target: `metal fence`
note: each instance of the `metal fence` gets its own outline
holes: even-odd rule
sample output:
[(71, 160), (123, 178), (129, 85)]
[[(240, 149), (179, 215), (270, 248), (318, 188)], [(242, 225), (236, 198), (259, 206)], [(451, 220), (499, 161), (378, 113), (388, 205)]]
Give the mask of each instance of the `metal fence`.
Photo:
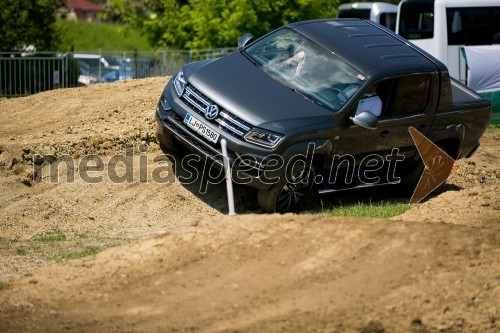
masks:
[(0, 96), (14, 97), (27, 95), (43, 91), (69, 86), (69, 76), (64, 74), (68, 72), (68, 55), (57, 53), (39, 53), (35, 54), (13, 53), (0, 53)]
[(222, 48), (220, 49), (198, 50), (167, 50), (152, 52), (129, 51), (125, 52), (104, 52), (93, 53), (89, 52), (75, 53), (51, 52), (26, 53), (16, 52), (8, 53), (0, 52), (0, 97), (11, 97), (24, 96), (44, 91), (60, 88), (68, 88), (106, 82), (113, 82), (118, 80), (173, 75), (186, 63), (221, 57), (233, 52), (236, 48)]

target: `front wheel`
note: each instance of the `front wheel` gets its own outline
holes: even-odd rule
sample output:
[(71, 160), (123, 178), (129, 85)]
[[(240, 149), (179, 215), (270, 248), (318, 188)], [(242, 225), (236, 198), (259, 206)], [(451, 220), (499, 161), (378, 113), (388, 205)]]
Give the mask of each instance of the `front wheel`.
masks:
[(307, 160), (298, 160), (293, 163), (291, 168), (286, 172), (285, 176), (280, 177), (280, 180), (267, 191), (261, 190), (258, 193), (258, 202), (261, 208), (268, 213), (272, 213), (276, 212), (283, 213), (294, 210), (306, 201), (314, 185), (315, 174), (313, 166)]
[(418, 160), (420, 161), (414, 165), (413, 168), (401, 175), (401, 184), (402, 194), (405, 196), (411, 197), (413, 194), (423, 173), (425, 169), (425, 166), (422, 160)]

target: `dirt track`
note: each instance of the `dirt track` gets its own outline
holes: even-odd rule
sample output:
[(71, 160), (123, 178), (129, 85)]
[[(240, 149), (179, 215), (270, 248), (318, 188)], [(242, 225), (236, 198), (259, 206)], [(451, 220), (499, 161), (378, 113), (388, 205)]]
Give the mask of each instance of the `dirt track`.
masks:
[[(137, 331), (152, 332), (257, 332), (261, 331), (312, 332), (435, 332), (497, 332), (500, 300), (500, 234), (499, 230), (500, 196), (500, 136), (498, 131), (485, 135), (480, 151), (472, 158), (461, 162), (461, 167), (441, 192), (401, 216), (390, 219), (321, 218), (313, 215), (262, 215), (255, 202), (253, 191), (243, 187), (236, 187), (237, 217), (222, 217), (227, 210), (224, 188), (220, 185), (210, 185), (206, 194), (199, 194), (199, 183), (181, 185), (171, 168), (173, 161), (165, 157), (155, 142), (153, 111), (166, 79), (156, 78), (43, 93), (29, 97), (0, 101), (0, 328), (0, 332), (40, 331), (109, 332)], [(113, 183), (108, 174), (96, 172), (90, 174), (103, 177), (99, 183), (89, 184), (78, 177), (81, 158), (94, 154), (102, 156), (106, 164), (113, 155), (124, 155), (134, 150), (132, 182)], [(38, 155), (68, 156), (75, 160), (75, 182), (50, 183), (45, 172), (41, 183), (32, 182), (32, 164)], [(106, 250), (93, 257), (53, 264), (68, 253), (77, 253), (90, 247)], [(151, 168), (163, 168), (164, 185), (151, 181)], [(46, 234), (63, 235), (62, 239), (49, 242), (36, 241)], [(339, 197), (325, 196), (322, 204), (334, 207)], [(143, 159), (148, 159), (148, 172), (139, 171)], [(321, 206), (312, 202), (307, 210), (321, 212)], [(391, 200), (387, 195), (365, 200)], [(119, 174), (127, 171), (127, 165), (118, 165)]]

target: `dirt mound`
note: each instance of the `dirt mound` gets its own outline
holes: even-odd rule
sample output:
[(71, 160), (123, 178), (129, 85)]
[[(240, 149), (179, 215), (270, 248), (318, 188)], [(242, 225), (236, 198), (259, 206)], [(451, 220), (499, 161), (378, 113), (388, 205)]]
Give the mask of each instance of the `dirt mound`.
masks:
[(194, 219), (191, 224), (168, 228), (163, 235), (128, 246), (108, 250), (93, 258), (47, 267), (14, 281), (12, 289), (4, 291), (0, 303), (0, 320), (3, 332), (30, 331), (80, 331), (209, 332), (256, 332), (367, 331), (375, 326), (388, 332), (409, 331), (424, 332), (495, 331), (499, 291), (498, 286), (498, 254), (499, 234), (495, 224), (489, 224), (478, 230), (456, 225), (395, 222), (374, 219), (322, 218), (289, 215), (279, 216), (247, 215), (212, 219)]
[(500, 214), (500, 203), (499, 199), (500, 185), (496, 184), (491, 185), (477, 186), (460, 190), (449, 190), (421, 204), (416, 206), (407, 212), (393, 219), (395, 220), (433, 222), (440, 222), (476, 226), (486, 223), (498, 222)]
[[(108, 332), (135, 331), (232, 331), (253, 332), (258, 331), (457, 332), (467, 331), (494, 332), (498, 330), (499, 268), (499, 219), (500, 139), (497, 132), (487, 133), (477, 154), (461, 163), (461, 169), (433, 196), (401, 216), (391, 219), (320, 218), (313, 215), (262, 215), (255, 201), (255, 192), (245, 187), (236, 186), (236, 208), (241, 215), (228, 218), (223, 184), (211, 185), (204, 193), (200, 182), (181, 184), (182, 171), (176, 169), (176, 158), (164, 155), (155, 142), (154, 109), (167, 79), (156, 78), (97, 85), (85, 88), (58, 90), (23, 98), (0, 100), (0, 286), (0, 332), (36, 331), (104, 331)], [(59, 159), (64, 162), (53, 173), (50, 168), (32, 168)], [(319, 212), (322, 208), (313, 202), (308, 209)], [(96, 257), (69, 260), (100, 252)]]

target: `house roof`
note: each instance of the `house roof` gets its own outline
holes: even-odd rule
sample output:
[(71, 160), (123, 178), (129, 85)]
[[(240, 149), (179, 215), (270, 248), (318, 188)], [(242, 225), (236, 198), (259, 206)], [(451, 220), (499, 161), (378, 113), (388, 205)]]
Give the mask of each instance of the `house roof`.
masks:
[(95, 4), (89, 1), (85, 0), (69, 0), (66, 6), (70, 9), (85, 11), (98, 12), (105, 12), (105, 8), (101, 5), (99, 4)]

